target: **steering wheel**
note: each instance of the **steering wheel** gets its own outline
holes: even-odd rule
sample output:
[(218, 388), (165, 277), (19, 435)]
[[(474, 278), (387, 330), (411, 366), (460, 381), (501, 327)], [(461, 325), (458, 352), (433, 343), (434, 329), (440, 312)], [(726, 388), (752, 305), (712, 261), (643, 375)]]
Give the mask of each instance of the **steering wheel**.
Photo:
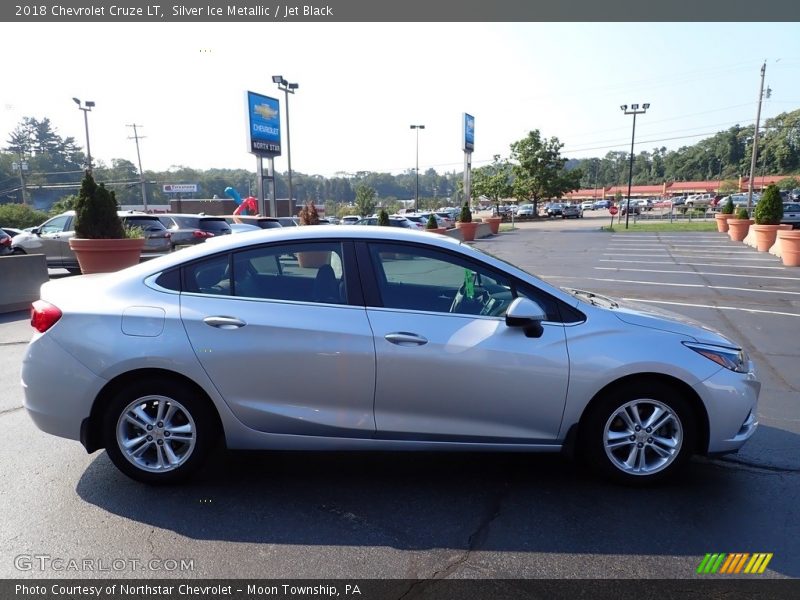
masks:
[(489, 307), (492, 300), (491, 294), (485, 289), (479, 285), (474, 286), (473, 297), (469, 298), (466, 292), (466, 287), (463, 283), (456, 293), (449, 309), (449, 313), (470, 314), (488, 314), (484, 312)]

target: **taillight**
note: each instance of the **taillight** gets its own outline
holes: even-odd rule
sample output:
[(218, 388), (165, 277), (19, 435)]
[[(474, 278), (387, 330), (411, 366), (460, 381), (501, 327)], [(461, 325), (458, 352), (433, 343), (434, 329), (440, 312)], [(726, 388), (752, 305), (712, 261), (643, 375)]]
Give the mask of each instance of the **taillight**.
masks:
[(3, 236), (0, 240), (0, 246), (10, 246), (12, 241), (11, 237), (9, 236)]
[(214, 234), (206, 231), (200, 230), (194, 230), (193, 233), (193, 237), (198, 238), (207, 238), (212, 237), (215, 235)]
[(56, 306), (41, 300), (37, 300), (32, 304), (31, 313), (31, 326), (39, 332), (43, 333), (50, 329), (62, 316), (61, 310)]

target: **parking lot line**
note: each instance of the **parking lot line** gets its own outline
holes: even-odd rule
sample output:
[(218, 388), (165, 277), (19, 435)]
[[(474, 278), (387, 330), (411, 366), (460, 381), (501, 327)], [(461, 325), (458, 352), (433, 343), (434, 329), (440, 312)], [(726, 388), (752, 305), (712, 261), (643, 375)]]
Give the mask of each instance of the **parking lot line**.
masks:
[(680, 287), (687, 287), (712, 289), (738, 291), (758, 293), (787, 294), (796, 295), (800, 295), (800, 291), (773, 290), (745, 288), (741, 287), (725, 286), (719, 286), (699, 284), (683, 283), (671, 283), (635, 280), (604, 278), (584, 278), (594, 281), (640, 284), (645, 285), (667, 286)]
[(683, 270), (667, 270), (645, 269), (639, 269), (616, 267), (592, 267), (596, 270), (617, 271), (624, 271), (658, 273), (679, 274), (701, 275), (729, 277), (754, 278), (765, 279), (799, 281), (798, 277), (771, 276), (765, 275), (735, 274), (708, 272), (689, 271)]
[(697, 308), (703, 308), (719, 310), (727, 310), (772, 315), (796, 317), (800, 317), (800, 314), (794, 313), (781, 312), (773, 310), (766, 310), (754, 309), (731, 306), (720, 306), (712, 305), (694, 304), (683, 302), (675, 302), (656, 300), (651, 300), (628, 297), (624, 297), (623, 300), (640, 303), (662, 304), (666, 305)]
[[(616, 262), (637, 264), (648, 264), (653, 265), (664, 264), (680, 266), (705, 266), (728, 267), (734, 266), (735, 265), (712, 263), (697, 263), (674, 261), (645, 261), (625, 259), (599, 259), (599, 262)], [(746, 265), (741, 265), (737, 264), (736, 266), (743, 266), (752, 269), (771, 269), (785, 271), (787, 268), (780, 266), (768, 266)]]

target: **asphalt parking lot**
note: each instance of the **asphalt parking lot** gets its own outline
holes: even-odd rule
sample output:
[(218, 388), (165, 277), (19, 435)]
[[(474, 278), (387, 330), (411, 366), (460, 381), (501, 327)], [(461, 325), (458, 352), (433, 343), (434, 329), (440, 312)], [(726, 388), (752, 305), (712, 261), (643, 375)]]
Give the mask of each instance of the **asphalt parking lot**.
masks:
[[(229, 453), (216, 459), (196, 482), (181, 487), (153, 488), (135, 484), (117, 472), (103, 452), (87, 455), (78, 443), (41, 434), (24, 413), (17, 372), (30, 331), (23, 313), (0, 316), (0, 430), (6, 433), (0, 446), (0, 578), (101, 577), (414, 578), (692, 578), (706, 552), (774, 552), (764, 578), (800, 577), (800, 380), (798, 334), (800, 330), (800, 269), (784, 269), (779, 260), (734, 243), (721, 233), (610, 234), (598, 230), (609, 219), (598, 214), (576, 221), (521, 224), (515, 231), (476, 242), (477, 246), (516, 263), (558, 285), (583, 288), (684, 314), (741, 341), (756, 361), (763, 385), (759, 410), (760, 429), (738, 455), (713, 460), (695, 459), (684, 476), (667, 485), (643, 490), (608, 485), (561, 456), (389, 454)], [(64, 558), (159, 560), (163, 562), (97, 573), (22, 568), (17, 557), (34, 555)], [(192, 569), (164, 569), (164, 560), (192, 560)]]

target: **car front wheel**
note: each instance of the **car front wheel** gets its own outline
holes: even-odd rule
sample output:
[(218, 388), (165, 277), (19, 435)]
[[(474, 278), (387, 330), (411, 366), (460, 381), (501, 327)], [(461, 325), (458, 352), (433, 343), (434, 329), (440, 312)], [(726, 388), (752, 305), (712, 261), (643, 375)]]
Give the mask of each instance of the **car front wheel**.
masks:
[(150, 484), (173, 483), (187, 479), (204, 462), (217, 436), (212, 410), (206, 398), (200, 396), (188, 386), (171, 380), (159, 378), (134, 384), (116, 394), (110, 403), (103, 422), (103, 432), (107, 453), (116, 467), (134, 480)]
[(647, 484), (670, 477), (689, 459), (695, 446), (695, 426), (692, 420), (692, 409), (678, 391), (668, 386), (641, 384), (615, 390), (608, 394), (592, 408), (585, 418), (583, 433), (584, 448), (588, 461), (602, 473), (619, 482), (634, 485)]

